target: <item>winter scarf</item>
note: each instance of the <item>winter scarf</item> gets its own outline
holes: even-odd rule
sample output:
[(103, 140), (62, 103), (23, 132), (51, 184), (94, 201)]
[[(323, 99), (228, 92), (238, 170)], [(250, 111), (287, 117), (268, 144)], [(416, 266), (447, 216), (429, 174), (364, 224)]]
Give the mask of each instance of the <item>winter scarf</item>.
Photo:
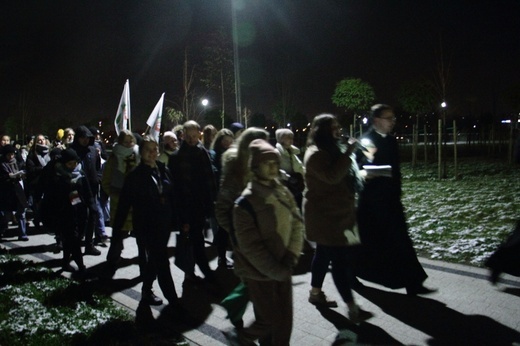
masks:
[(117, 160), (117, 170), (124, 174), (127, 172), (127, 168), (129, 161), (135, 161), (136, 166), (138, 162), (138, 156), (136, 152), (137, 150), (137, 146), (132, 147), (131, 149), (119, 144), (116, 144), (113, 148), (112, 152), (115, 156)]

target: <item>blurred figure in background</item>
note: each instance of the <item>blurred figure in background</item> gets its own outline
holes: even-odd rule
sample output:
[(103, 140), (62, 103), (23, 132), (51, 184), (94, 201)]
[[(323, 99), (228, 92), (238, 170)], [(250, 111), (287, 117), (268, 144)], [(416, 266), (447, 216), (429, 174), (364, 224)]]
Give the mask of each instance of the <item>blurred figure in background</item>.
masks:
[(300, 209), (301, 209), (301, 205), (303, 196), (302, 194), (305, 187), (304, 176), (304, 169), (303, 164), (298, 156), (300, 153), (300, 149), (293, 145), (294, 133), (289, 129), (278, 129), (275, 133), (277, 143), (276, 144), (276, 149), (281, 153), (280, 169), (283, 170), (286, 176), (282, 178), (284, 183), (289, 189), (293, 195)]
[(174, 151), (178, 149), (178, 142), (177, 137), (173, 131), (167, 131), (163, 133), (162, 141), (162, 145), (159, 157), (158, 156), (158, 161), (162, 162), (168, 165), (170, 156), (172, 155)]
[(11, 216), (14, 211), (15, 217), (18, 224), (19, 233), (18, 240), (23, 241), (28, 241), (26, 219), (26, 211), (28, 204), (24, 190), (24, 181), (26, 177), (26, 172), (20, 168), (15, 156), (16, 150), (12, 145), (8, 144), (1, 147), (0, 177), (0, 209), (3, 219), (1, 223), (4, 229), (0, 231), (4, 231), (7, 227), (8, 221), (6, 218)]
[[(140, 163), (139, 148), (136, 144), (136, 140), (132, 132), (126, 129), (121, 131), (108, 159), (105, 166), (101, 182), (103, 190), (109, 195), (110, 201), (110, 217), (112, 226), (113, 226), (123, 184), (126, 176)], [(123, 239), (128, 236), (133, 229), (132, 217), (130, 212), (124, 222), (117, 231), (113, 227), (111, 242), (107, 257), (107, 261), (111, 275), (113, 275), (120, 259), (123, 248)], [(141, 253), (140, 268), (142, 273), (144, 263), (143, 258)]]

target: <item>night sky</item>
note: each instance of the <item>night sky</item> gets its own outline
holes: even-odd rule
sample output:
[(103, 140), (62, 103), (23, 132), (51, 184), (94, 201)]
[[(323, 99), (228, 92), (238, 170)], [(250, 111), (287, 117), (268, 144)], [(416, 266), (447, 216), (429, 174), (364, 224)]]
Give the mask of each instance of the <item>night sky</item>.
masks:
[[(314, 115), (324, 111), (340, 112), (332, 104), (330, 98), (337, 82), (346, 77), (360, 78), (374, 86), (377, 101), (397, 105), (397, 90), (404, 81), (434, 78), (441, 39), (446, 63), (450, 64), (450, 82), (446, 99), (456, 112), (506, 112), (511, 110), (499, 100), (504, 89), (520, 82), (520, 0), (358, 0), (354, 1), (308, 0), (236, 0), (244, 6), (237, 11), (238, 22), (251, 28), (249, 45), (240, 47), (242, 89), (242, 104), (255, 112), (270, 114), (277, 99), (278, 81), (282, 75), (290, 81), (298, 109), (305, 114)], [(0, 3), (0, 133), (7, 117), (20, 114), (21, 99), (35, 125), (40, 118), (66, 119), (61, 127), (78, 125), (93, 118), (114, 118), (125, 80), (130, 79), (133, 125), (144, 122), (163, 91), (167, 99), (174, 100), (181, 96), (183, 51), (186, 45), (194, 45), (204, 32), (211, 32), (222, 26), (231, 33), (231, 0), (164, 0), (160, 1), (58, 0), (34, 1), (10, 0)]]

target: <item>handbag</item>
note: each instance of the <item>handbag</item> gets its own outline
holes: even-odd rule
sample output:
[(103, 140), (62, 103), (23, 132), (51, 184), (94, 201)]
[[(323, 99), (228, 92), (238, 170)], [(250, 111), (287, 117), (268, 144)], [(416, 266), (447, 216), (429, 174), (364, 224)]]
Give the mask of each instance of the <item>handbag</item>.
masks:
[(183, 271), (188, 274), (192, 274), (194, 272), (194, 268), (195, 264), (193, 252), (193, 246), (191, 241), (189, 237), (189, 233), (185, 232), (181, 232), (176, 235), (176, 239), (175, 258), (174, 263), (177, 267)]

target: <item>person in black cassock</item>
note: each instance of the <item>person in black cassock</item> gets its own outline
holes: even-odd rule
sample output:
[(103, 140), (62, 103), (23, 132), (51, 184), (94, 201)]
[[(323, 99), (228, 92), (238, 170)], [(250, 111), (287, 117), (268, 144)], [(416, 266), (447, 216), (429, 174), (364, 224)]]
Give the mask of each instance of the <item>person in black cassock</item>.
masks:
[[(358, 214), (358, 226), (363, 249), (356, 267), (356, 275), (366, 280), (380, 284), (393, 289), (405, 287), (408, 295), (427, 294), (436, 291), (422, 286), (427, 276), (418, 260), (409, 234), (403, 206), (401, 202), (401, 177), (398, 144), (392, 133), (396, 120), (393, 109), (387, 105), (379, 104), (372, 107), (370, 116), (372, 123), (371, 129), (362, 136), (361, 142), (370, 149), (363, 152), (360, 164), (361, 173), (365, 178), (364, 189), (359, 193)], [(367, 165), (391, 165), (391, 176), (373, 175), (363, 168)]]

